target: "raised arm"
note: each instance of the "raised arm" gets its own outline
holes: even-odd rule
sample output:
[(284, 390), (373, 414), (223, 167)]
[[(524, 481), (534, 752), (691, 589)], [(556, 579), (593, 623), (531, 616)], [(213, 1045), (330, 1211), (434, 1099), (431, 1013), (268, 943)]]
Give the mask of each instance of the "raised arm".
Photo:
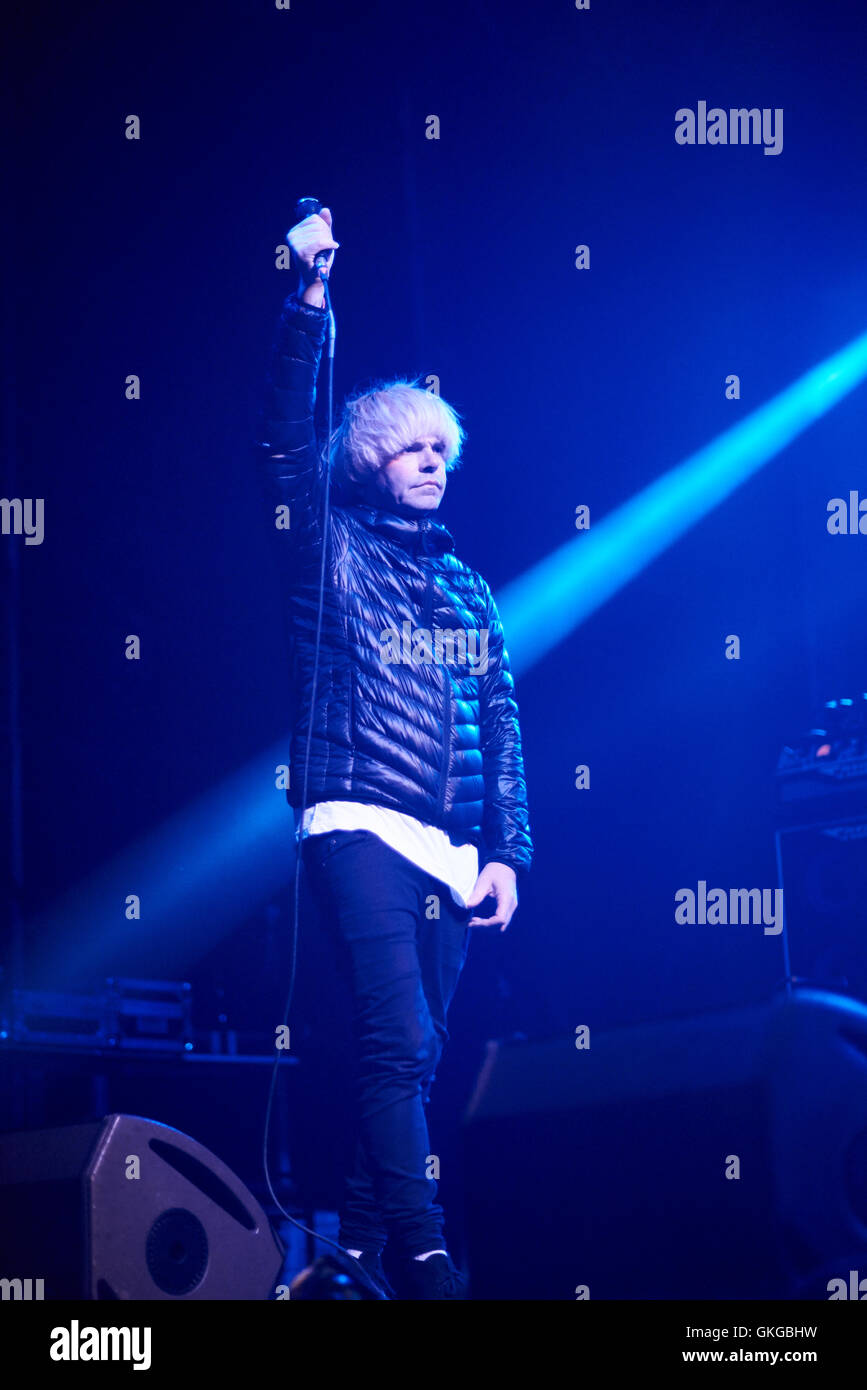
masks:
[(333, 250), (338, 245), (331, 236), (331, 214), (327, 208), (292, 227), (287, 237), (299, 263), (299, 286), (284, 302), (275, 337), (262, 410), (258, 424), (255, 450), (270, 498), (289, 508), (289, 542), (295, 564), (316, 559), (321, 543), (322, 494), (325, 477), (325, 464), (316, 438), (314, 412), (317, 377), (327, 323), (321, 282), (316, 279), (312, 261), (320, 250)]

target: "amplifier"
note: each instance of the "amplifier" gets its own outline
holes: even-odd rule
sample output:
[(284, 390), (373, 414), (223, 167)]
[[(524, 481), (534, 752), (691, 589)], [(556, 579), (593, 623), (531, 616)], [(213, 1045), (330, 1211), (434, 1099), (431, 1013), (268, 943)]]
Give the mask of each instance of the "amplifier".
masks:
[(775, 836), (780, 887), (783, 887), (785, 976), (821, 989), (867, 1001), (867, 812), (859, 819), (778, 828)]
[(137, 1051), (184, 1052), (193, 1048), (191, 989), (189, 983), (155, 980), (120, 978), (107, 980), (104, 991), (94, 995), (38, 990), (13, 990), (0, 1026), (0, 1034), (13, 1043), (31, 1045), (109, 1048)]
[(821, 724), (783, 748), (778, 761), (775, 778), (778, 827), (852, 817), (863, 814), (867, 819), (867, 694), (857, 700), (845, 699), (828, 701), (823, 710)]

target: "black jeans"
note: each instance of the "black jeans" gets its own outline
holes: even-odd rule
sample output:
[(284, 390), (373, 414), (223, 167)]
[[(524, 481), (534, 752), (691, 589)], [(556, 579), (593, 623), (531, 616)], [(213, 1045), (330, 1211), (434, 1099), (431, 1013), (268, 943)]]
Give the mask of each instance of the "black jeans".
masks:
[(303, 863), (324, 919), (336, 933), (351, 979), (356, 1059), (357, 1132), (354, 1168), (346, 1182), (339, 1237), (343, 1247), (379, 1252), (390, 1237), (405, 1256), (444, 1247), (442, 1207), (436, 1202), (437, 1182), (427, 1175), (433, 1164), (424, 1108), (447, 1035), (446, 1018), (468, 950), (470, 909), (459, 908), (445, 885), (390, 848), (372, 832), (361, 830), (312, 835), (303, 840)]

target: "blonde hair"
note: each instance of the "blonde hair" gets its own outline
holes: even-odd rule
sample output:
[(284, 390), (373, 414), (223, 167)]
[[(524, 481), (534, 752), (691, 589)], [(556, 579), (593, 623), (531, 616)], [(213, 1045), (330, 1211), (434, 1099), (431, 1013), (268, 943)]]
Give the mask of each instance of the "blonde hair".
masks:
[(457, 412), (453, 407), (412, 380), (398, 378), (376, 384), (347, 398), (340, 423), (332, 436), (332, 478), (338, 492), (350, 495), (390, 460), (405, 451), (419, 438), (435, 437), (442, 443), (447, 472), (459, 466), (462, 446), (466, 437)]

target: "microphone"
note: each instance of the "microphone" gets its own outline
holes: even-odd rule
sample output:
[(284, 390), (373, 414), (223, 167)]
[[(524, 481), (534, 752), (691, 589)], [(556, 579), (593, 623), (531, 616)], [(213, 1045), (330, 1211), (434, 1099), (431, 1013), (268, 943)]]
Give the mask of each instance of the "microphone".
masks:
[[(336, 322), (331, 303), (329, 280), (329, 257), (334, 252), (320, 251), (314, 259), (314, 267), (323, 286), (328, 317), (328, 356), (331, 366), (334, 357), (336, 334)], [(321, 212), (322, 204), (317, 198), (300, 198), (295, 204), (295, 223), (302, 221), (307, 217)], [(297, 267), (297, 259), (292, 251), (292, 258)]]
[[(295, 208), (295, 223), (299, 222), (311, 215), (317, 214), (321, 211), (322, 205), (318, 199), (311, 197), (298, 199)], [(328, 260), (330, 252), (322, 251), (315, 256), (314, 267), (323, 281), (327, 280), (329, 271)]]

